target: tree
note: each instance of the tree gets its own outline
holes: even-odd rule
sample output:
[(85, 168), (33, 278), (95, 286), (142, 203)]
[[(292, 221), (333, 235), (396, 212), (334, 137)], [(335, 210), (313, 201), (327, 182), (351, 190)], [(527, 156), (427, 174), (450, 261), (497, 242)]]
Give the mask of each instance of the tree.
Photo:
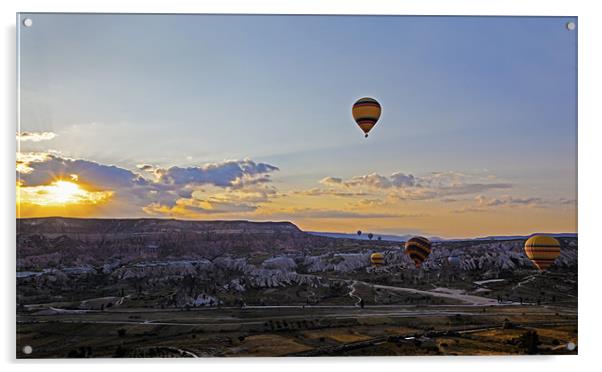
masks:
[(519, 345), (524, 351), (526, 353), (530, 355), (537, 354), (538, 352), (538, 346), (540, 343), (537, 331), (529, 330), (522, 335), (519, 340)]

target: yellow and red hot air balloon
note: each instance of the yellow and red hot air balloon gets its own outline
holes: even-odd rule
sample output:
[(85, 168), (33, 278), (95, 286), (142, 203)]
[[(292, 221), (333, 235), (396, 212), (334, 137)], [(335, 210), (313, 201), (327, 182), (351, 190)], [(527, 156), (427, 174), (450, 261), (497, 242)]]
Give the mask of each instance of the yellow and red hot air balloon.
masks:
[(381, 253), (377, 253), (372, 253), (370, 257), (370, 261), (372, 265), (372, 266), (376, 267), (383, 266), (384, 264), (384, 255)]
[(534, 235), (528, 239), (525, 243), (524, 249), (527, 256), (541, 272), (549, 268), (560, 254), (560, 243), (553, 237), (545, 235)]
[(431, 252), (431, 242), (427, 238), (419, 236), (415, 236), (408, 240), (405, 244), (405, 251), (410, 257), (414, 261), (416, 268), (420, 268), (422, 264), (427, 258)]
[(365, 137), (368, 137), (368, 132), (373, 128), (380, 117), (381, 113), (381, 106), (374, 98), (365, 97), (361, 98), (355, 102), (352, 108), (352, 114), (354, 119), (358, 125), (365, 134)]

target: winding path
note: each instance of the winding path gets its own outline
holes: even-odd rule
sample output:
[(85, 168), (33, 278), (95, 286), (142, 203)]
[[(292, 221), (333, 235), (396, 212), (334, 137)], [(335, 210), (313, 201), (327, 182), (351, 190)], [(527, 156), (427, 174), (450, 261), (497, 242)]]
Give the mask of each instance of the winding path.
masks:
[(520, 282), (514, 286), (513, 287), (512, 289), (514, 290), (524, 285), (525, 284), (529, 283), (534, 280), (536, 279), (536, 275), (530, 275), (525, 279)]
[(354, 305), (354, 306), (359, 307), (362, 300), (362, 298), (355, 294), (356, 289), (355, 284), (356, 286), (357, 282), (356, 280), (353, 280), (351, 285), (348, 287), (350, 287), (350, 291), (348, 294), (350, 297), (358, 299), (357, 300), (357, 301)]

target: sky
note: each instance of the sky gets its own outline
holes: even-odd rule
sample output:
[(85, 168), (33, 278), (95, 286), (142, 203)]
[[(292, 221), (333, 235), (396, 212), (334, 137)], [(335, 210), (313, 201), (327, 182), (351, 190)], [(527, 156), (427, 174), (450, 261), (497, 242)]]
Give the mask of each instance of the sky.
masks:
[[(86, 217), (156, 217), (211, 220), (230, 219), (291, 221), (304, 230), (339, 232), (370, 231), (376, 233), (460, 237), (577, 231), (576, 158), (576, 33), (565, 26), (573, 18), (506, 17), (104, 15), (21, 14), (33, 21), (32, 27), (19, 26), (19, 75), (20, 125), (17, 135), (17, 212), (19, 217), (63, 216)], [(351, 117), (351, 105), (362, 96), (379, 100), (383, 113), (367, 139)]]

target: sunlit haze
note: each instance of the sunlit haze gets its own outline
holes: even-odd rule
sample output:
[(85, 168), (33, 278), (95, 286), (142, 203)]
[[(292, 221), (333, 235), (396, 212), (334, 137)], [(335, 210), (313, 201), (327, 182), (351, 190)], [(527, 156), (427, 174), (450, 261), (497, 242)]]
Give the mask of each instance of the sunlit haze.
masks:
[[(538, 232), (577, 232), (576, 159), (576, 33), (567, 31), (564, 18), (379, 17), (261, 16), (188, 16), (84, 15), (67, 19), (65, 15), (37, 14), (33, 26), (20, 31), (20, 127), (17, 136), (17, 209), (20, 217), (66, 216), (75, 217), (147, 217), (215, 220), (291, 221), (304, 230), (351, 233), (360, 230), (384, 234), (420, 234), (445, 237), (527, 234)], [(367, 139), (351, 117), (351, 106), (360, 97), (374, 97), (383, 108), (380, 119)]]

